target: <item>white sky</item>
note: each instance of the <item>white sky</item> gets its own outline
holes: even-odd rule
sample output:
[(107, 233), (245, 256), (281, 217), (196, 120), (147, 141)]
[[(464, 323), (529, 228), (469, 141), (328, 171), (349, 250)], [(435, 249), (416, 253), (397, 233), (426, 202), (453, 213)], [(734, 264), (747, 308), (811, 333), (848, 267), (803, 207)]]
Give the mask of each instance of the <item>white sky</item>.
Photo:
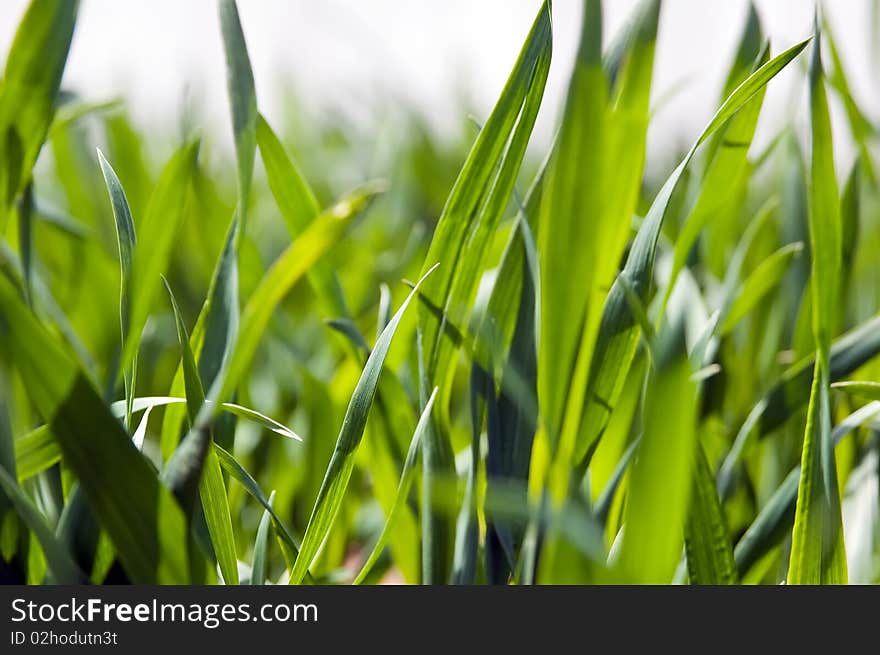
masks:
[[(479, 119), (485, 118), (504, 81), (541, 0), (239, 0), (239, 8), (255, 74), (260, 107), (271, 118), (278, 115), (284, 79), (290, 79), (313, 106), (362, 107), (372, 99), (403, 97), (422, 108), (439, 128), (448, 127), (464, 88)], [(93, 101), (123, 95), (129, 100), (136, 119), (147, 126), (175, 121), (186, 87), (203, 98), (202, 115), (218, 141), (228, 140), (228, 121), (222, 49), (214, 0), (82, 0), (82, 7), (64, 83)], [(687, 145), (714, 111), (718, 90), (745, 18), (746, 0), (664, 0), (654, 84), (655, 99), (682, 82), (687, 82), (658, 115), (650, 139), (655, 146)], [(858, 99), (876, 116), (880, 107), (880, 80), (870, 73), (869, 0), (826, 0)], [(538, 143), (548, 140), (570, 69), (579, 31), (581, 0), (554, 0), (555, 51), (545, 106), (536, 131)], [(756, 0), (775, 53), (810, 34), (814, 2), (810, 0)], [(805, 89), (794, 73), (784, 73), (771, 85), (761, 131), (765, 139), (791, 106), (802, 102)], [(28, 0), (1, 0), (0, 5), (0, 53), (6, 52)], [(621, 25), (637, 0), (605, 0), (605, 40)]]

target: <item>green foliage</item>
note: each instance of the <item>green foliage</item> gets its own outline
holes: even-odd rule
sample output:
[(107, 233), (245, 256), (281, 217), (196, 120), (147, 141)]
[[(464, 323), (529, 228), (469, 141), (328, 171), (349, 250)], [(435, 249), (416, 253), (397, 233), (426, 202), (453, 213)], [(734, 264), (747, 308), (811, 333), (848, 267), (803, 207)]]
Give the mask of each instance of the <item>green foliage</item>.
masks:
[[(0, 574), (33, 583), (266, 584), (403, 582), (428, 584), (655, 583), (841, 583), (880, 580), (873, 525), (853, 525), (848, 508), (865, 494), (864, 472), (877, 464), (880, 336), (880, 216), (873, 117), (861, 103), (831, 31), (775, 52), (766, 41), (758, 10), (751, 6), (724, 77), (717, 111), (685, 153), (653, 152), (646, 137), (655, 114), (654, 60), (663, 11), (661, 0), (640, 0), (621, 32), (606, 38), (601, 0), (584, 0), (580, 40), (565, 88), (549, 89), (554, 24), (552, 3), (535, 1), (536, 16), (492, 109), (460, 138), (439, 137), (411, 107), (397, 107), (368, 126), (311, 114), (293, 94), (271, 127), (261, 113), (242, 23), (234, 0), (218, 1), (235, 154), (218, 149), (216, 135), (189, 136), (201, 118), (196, 110), (184, 118), (184, 131), (144, 133), (118, 99), (80, 98), (60, 86), (77, 14), (77, 2), (32, 0), (6, 58), (0, 102)], [(802, 142), (797, 124), (783, 126), (761, 153), (765, 92), (784, 69), (805, 93), (788, 117), (809, 116), (809, 139)], [(531, 138), (548, 89), (564, 98), (552, 145)], [(812, 42), (812, 62), (799, 70), (799, 55)], [(838, 98), (845, 122), (832, 120)], [(840, 147), (852, 136), (854, 156)]]

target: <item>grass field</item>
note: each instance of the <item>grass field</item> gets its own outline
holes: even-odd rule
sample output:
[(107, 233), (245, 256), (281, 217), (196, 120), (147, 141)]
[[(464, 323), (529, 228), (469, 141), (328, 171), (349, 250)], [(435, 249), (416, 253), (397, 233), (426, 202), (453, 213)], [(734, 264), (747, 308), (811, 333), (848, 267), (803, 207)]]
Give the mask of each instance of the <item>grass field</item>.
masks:
[[(876, 170), (877, 129), (852, 92), (832, 34), (817, 7), (815, 29), (802, 42), (768, 43), (756, 10), (749, 12), (710, 121), (663, 182), (645, 179), (654, 59), (662, 2), (642, 0), (621, 33), (603, 36), (601, 0), (585, 0), (580, 42), (552, 147), (539, 158), (529, 145), (552, 58), (552, 4), (535, 0), (536, 17), (491, 112), (462, 129), (462, 139), (438, 138), (414, 112), (392, 132), (376, 133), (302, 113), (293, 102), (285, 125), (270, 125), (262, 115), (235, 0), (218, 0), (235, 150), (227, 155), (192, 112), (162, 134), (147, 134), (131, 121), (124, 102), (79, 97), (60, 86), (79, 6), (75, 0), (32, 0), (7, 57), (0, 100), (0, 581), (21, 583), (306, 584), (541, 584), (553, 583), (816, 584), (872, 583), (880, 579), (880, 260), (880, 206)], [(784, 68), (797, 69), (803, 82), (788, 124), (764, 148), (752, 145), (767, 87)], [(851, 143), (855, 157), (835, 158), (835, 143)], [(833, 133), (830, 106), (844, 117)]]

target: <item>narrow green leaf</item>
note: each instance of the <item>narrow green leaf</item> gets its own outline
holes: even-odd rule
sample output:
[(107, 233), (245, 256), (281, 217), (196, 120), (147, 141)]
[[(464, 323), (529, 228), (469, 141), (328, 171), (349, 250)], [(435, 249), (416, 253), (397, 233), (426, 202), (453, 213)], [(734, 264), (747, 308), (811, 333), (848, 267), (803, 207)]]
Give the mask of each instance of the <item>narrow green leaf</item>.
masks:
[[(461, 325), (469, 315), (486, 249), (511, 196), (515, 181), (541, 100), (549, 66), (552, 44), (549, 3), (545, 2), (541, 8), (499, 99), (476, 140), (457, 178), (438, 223), (422, 271), (440, 261), (444, 267), (426, 283), (424, 294), (432, 306), (439, 308), (455, 323)], [(435, 313), (420, 306), (419, 319), (425, 349), (425, 362), (429, 383), (439, 385), (442, 406), (453, 368), (450, 364), (456, 347), (445, 335), (441, 321)]]
[(812, 322), (817, 354), (801, 461), (802, 470), (799, 486), (787, 583), (792, 584), (846, 584), (847, 577), (840, 500), (831, 431), (830, 384), (830, 352), (835, 320), (841, 262), (841, 217), (833, 155), (831, 128), (823, 76), (817, 22), (809, 77), (811, 118), (812, 154), (809, 221), (812, 262), (811, 274)]
[(800, 255), (803, 249), (803, 243), (795, 243), (782, 247), (765, 260), (750, 274), (733, 300), (719, 329), (721, 335), (727, 334), (737, 325), (740, 320), (754, 309), (769, 292), (777, 286), (788, 270), (793, 259)]
[[(575, 452), (576, 461), (588, 462), (622, 390), (624, 379), (632, 361), (638, 341), (639, 329), (630, 311), (622, 285), (616, 280), (610, 291), (605, 303), (590, 369), (589, 382), (584, 399), (584, 417)], [(662, 226), (669, 209), (671, 198), (681, 182), (683, 173), (699, 147), (757, 94), (808, 45), (807, 40), (788, 49), (762, 66), (737, 87), (723, 103), (680, 164), (669, 177), (655, 199), (635, 238), (620, 276), (624, 276), (645, 303), (650, 289), (655, 253)]]
[(435, 387), (422, 413), (413, 435), (402, 470), (399, 483), (392, 507), (386, 518), (383, 528), (373, 548), (353, 582), (356, 586), (361, 584), (370, 572), (382, 553), (388, 541), (398, 515), (406, 503), (415, 477), (415, 467), (418, 451), (423, 434), (427, 431), (434, 402), (438, 391)]
[(682, 555), (683, 537), (681, 528), (685, 523), (692, 482), (692, 462), (697, 443), (696, 434), (697, 391), (684, 344), (683, 327), (672, 330), (661, 343), (659, 359), (648, 383), (643, 414), (644, 433), (630, 474), (628, 497), (624, 515), (624, 534), (618, 562), (621, 575), (628, 581), (645, 584), (669, 584)]
[[(121, 273), (120, 298), (120, 325), (123, 351), (125, 351), (129, 325), (131, 272), (136, 242), (135, 230), (128, 202), (121, 184), (115, 172), (98, 148), (97, 154), (108, 191), (115, 222)], [(136, 383), (137, 357), (133, 354), (130, 369), (126, 364), (122, 366), (127, 407), (124, 419), (124, 425), (127, 430), (131, 427), (131, 403), (134, 396), (134, 387)]]
[(305, 533), (300, 551), (290, 576), (290, 584), (300, 583), (310, 567), (317, 552), (330, 530), (343, 499), (354, 465), (354, 456), (360, 443), (370, 407), (374, 398), (379, 377), (394, 334), (406, 309), (419, 287), (436, 266), (426, 272), (407, 297), (377, 341), (352, 395), (334, 451), (323, 481)]
[(693, 487), (690, 507), (685, 529), (685, 542), (688, 572), (690, 583), (697, 585), (711, 585), (736, 584), (738, 579), (731, 539), (712, 473), (702, 448), (698, 445), (693, 474)]
[(0, 487), (11, 501), (19, 515), (40, 543), (51, 575), (51, 581), (56, 584), (82, 584), (88, 579), (78, 567), (68, 551), (51, 530), (38, 509), (4, 468), (0, 467)]
[(55, 110), (56, 101), (72, 38), (79, 6), (78, 0), (31, 0), (19, 26), (7, 57), (0, 95), (0, 184), (3, 204), (0, 208), (0, 232), (5, 225), (5, 217), (19, 192), (30, 183), (32, 170), (49, 129)]
[(78, 478), (94, 515), (112, 539), (118, 556), (132, 581), (140, 583), (169, 583), (186, 584), (190, 582), (189, 533), (184, 516), (174, 499), (160, 483), (154, 472), (97, 393), (67, 354), (46, 332), (20, 300), (14, 289), (4, 276), (0, 276), (0, 327), (12, 346), (16, 364), (32, 402), (46, 419), (61, 448), (65, 461)]
[[(250, 585), (263, 585), (266, 579), (267, 557), (269, 538), (272, 522), (271, 515), (268, 510), (264, 510), (258, 527), (253, 556), (250, 581)], [(270, 495), (268, 502), (270, 507), (274, 499), (275, 492), (273, 491)]]
[[(794, 520), (801, 468), (799, 464), (784, 480), (762, 508), (758, 515), (737, 543), (735, 550), (735, 557), (739, 575), (743, 577), (759, 559), (788, 535)], [(876, 418), (880, 413), (880, 402), (874, 401), (850, 414), (833, 430), (832, 439), (835, 445), (859, 426)]]
[(229, 96), (238, 169), (238, 219), (241, 223), (240, 228), (243, 234), (246, 224), (246, 212), (250, 197), (250, 191), (256, 150), (257, 106), (254, 80), (248, 53), (235, 0), (219, 0), (219, 11), (226, 63), (228, 96)]

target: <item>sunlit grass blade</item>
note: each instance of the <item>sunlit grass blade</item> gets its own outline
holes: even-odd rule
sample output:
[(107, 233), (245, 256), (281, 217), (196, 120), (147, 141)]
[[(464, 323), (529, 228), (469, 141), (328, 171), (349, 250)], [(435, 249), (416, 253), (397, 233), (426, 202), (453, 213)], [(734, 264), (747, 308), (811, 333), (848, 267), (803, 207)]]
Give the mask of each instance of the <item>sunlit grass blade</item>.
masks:
[[(294, 162), (289, 158), (277, 136), (263, 116), (259, 116), (256, 135), (257, 141), (271, 191), (286, 223), (291, 237), (296, 240), (308, 226), (320, 213), (318, 202), (312, 190)], [(325, 312), (336, 318), (347, 318), (349, 314), (340, 285), (329, 263), (317, 262), (309, 273), (308, 277), (320, 299)]]
[[(615, 280), (605, 304), (590, 370), (589, 383), (584, 400), (585, 405), (583, 427), (579, 435), (575, 455), (577, 461), (588, 460), (607, 423), (610, 412), (617, 402), (638, 341), (639, 330), (629, 308), (622, 285)], [(682, 175), (698, 148), (758, 93), (808, 45), (808, 40), (795, 45), (769, 61), (753, 73), (728, 96), (682, 161), (669, 177), (655, 199), (634, 240), (621, 275), (625, 277), (644, 301), (649, 291), (656, 249), (663, 223), (670, 205), (670, 201), (682, 179)]]
[(79, 6), (78, 0), (31, 0), (17, 30), (7, 57), (0, 97), (0, 190), (3, 202), (0, 212), (0, 234), (4, 231), (7, 213), (18, 194), (30, 183), (32, 170), (47, 134), (55, 112), (56, 101), (74, 30)]
[(624, 534), (618, 562), (619, 572), (623, 579), (631, 582), (664, 584), (671, 582), (682, 553), (683, 534), (692, 482), (692, 462), (697, 443), (696, 435), (697, 386), (693, 379), (684, 343), (683, 329), (679, 326), (671, 329), (661, 340), (656, 368), (648, 383), (644, 409), (644, 433), (630, 473), (627, 502), (624, 512)]
[(362, 583), (368, 575), (384, 550), (399, 513), (407, 501), (415, 478), (417, 457), (422, 437), (429, 425), (431, 413), (437, 393), (437, 388), (435, 388), (428, 400), (417, 425), (404, 463), (398, 487), (392, 508), (387, 516), (382, 530), (371, 551), (354, 580), (353, 584), (357, 585)]
[[(439, 308), (457, 324), (462, 324), (469, 314), (486, 248), (509, 200), (541, 100), (549, 66), (552, 45), (549, 2), (541, 7), (507, 83), (470, 152), (448, 197), (426, 257), (423, 272), (439, 261), (443, 268), (425, 284), (424, 294), (433, 306)], [(420, 306), (419, 313), (429, 383), (440, 386), (441, 407), (445, 402), (446, 388), (453, 369), (450, 365), (456, 347), (445, 337), (442, 324), (436, 314)]]
[(547, 431), (554, 454), (560, 435), (568, 391), (578, 386), (575, 362), (582, 336), (586, 331), (588, 305), (592, 295), (596, 262), (606, 245), (603, 236), (607, 222), (601, 219), (606, 195), (603, 186), (605, 146), (604, 141), (608, 85), (602, 65), (602, 13), (600, 0), (589, 0), (585, 5), (578, 52), (568, 91), (555, 153), (548, 167), (543, 193), (537, 237), (541, 280), (541, 332), (538, 344), (538, 392), (543, 426)]
[(840, 499), (831, 430), (830, 383), (830, 352), (835, 322), (841, 263), (841, 217), (833, 155), (831, 127), (822, 70), (817, 20), (809, 77), (812, 154), (809, 217), (812, 264), (811, 271), (812, 323), (817, 353), (801, 461), (801, 471), (787, 583), (792, 584), (846, 584), (847, 576)]
[(429, 269), (409, 294), (377, 341), (352, 395), (334, 451), (309, 521), (298, 556), (290, 576), (290, 583), (296, 584), (300, 583), (310, 567), (317, 552), (332, 526), (345, 494), (354, 464), (354, 457), (362, 437), (369, 410), (376, 392), (379, 377), (394, 334), (409, 303), (427, 276), (435, 270), (436, 266)]

